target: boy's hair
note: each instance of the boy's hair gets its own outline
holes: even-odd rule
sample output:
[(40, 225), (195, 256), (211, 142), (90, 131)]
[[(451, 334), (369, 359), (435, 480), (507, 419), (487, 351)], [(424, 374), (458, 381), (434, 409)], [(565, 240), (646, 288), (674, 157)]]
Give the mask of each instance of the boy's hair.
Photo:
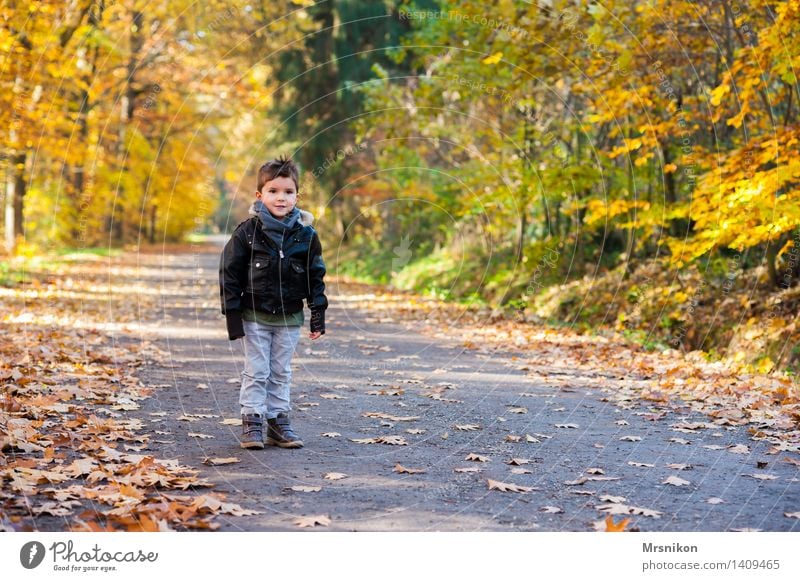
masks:
[(299, 190), (299, 169), (295, 162), (290, 158), (285, 158), (283, 155), (278, 158), (267, 162), (260, 167), (257, 178), (257, 190), (260, 192), (265, 183), (279, 177), (285, 177), (290, 178), (294, 181), (296, 189)]

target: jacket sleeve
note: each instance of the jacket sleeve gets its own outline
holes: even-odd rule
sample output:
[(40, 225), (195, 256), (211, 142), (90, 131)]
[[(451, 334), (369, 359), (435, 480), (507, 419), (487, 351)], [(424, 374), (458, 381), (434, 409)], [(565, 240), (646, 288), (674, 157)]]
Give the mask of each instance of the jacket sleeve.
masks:
[(246, 272), (249, 260), (249, 249), (245, 245), (241, 233), (235, 231), (224, 247), (220, 258), (219, 277), (221, 305), (221, 314), (226, 314), (230, 311), (242, 311), (242, 296), (244, 284), (246, 280)]
[(307, 300), (308, 306), (311, 311), (313, 317), (313, 311), (324, 311), (328, 306), (328, 302), (325, 292), (325, 288), (324, 277), (326, 273), (326, 269), (322, 255), (322, 250), (320, 241), (317, 233), (315, 232), (312, 238), (309, 253), (309, 295)]

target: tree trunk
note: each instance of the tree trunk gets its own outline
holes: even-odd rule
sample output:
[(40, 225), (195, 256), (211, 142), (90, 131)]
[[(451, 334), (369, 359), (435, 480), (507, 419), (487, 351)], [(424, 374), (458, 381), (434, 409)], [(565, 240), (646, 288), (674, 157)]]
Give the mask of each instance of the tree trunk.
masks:
[(23, 217), (24, 199), (27, 187), (27, 182), (25, 178), (25, 167), (27, 159), (27, 152), (21, 152), (11, 156), (6, 185), (5, 216), (5, 246), (8, 253), (13, 253), (18, 238), (24, 238), (24, 222)]

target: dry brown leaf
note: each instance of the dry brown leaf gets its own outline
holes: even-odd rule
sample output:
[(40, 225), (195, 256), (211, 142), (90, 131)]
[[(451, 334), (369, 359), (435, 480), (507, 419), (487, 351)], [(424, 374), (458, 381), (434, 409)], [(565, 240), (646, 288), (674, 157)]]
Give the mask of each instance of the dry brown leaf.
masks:
[(323, 475), (323, 478), (330, 480), (339, 480), (347, 477), (347, 475), (343, 473), (333, 472), (328, 472)]
[(553, 514), (562, 513), (564, 512), (562, 508), (553, 506), (542, 506), (544, 507), (540, 507), (540, 511), (546, 513)]
[(638, 436), (628, 435), (619, 438), (620, 441), (624, 441), (637, 442), (642, 440), (642, 437)]
[(484, 462), (488, 462), (491, 458), (473, 453), (470, 453), (466, 458), (465, 456), (465, 460), (471, 461)]
[(611, 503), (624, 503), (626, 500), (626, 498), (621, 496), (601, 495), (599, 498), (600, 500)]
[(728, 446), (727, 451), (736, 454), (750, 454), (750, 449), (748, 445), (742, 444)]
[(518, 465), (523, 465), (528, 464), (531, 462), (529, 459), (521, 458), (512, 458), (504, 463), (514, 465), (520, 466)]
[(714, 497), (709, 497), (705, 502), (713, 505), (725, 503), (725, 502), (722, 498)]
[(666, 467), (677, 470), (689, 470), (693, 469), (693, 465), (689, 464), (673, 463), (669, 464), (667, 464)]
[(316, 515), (312, 516), (307, 516), (299, 517), (295, 519), (294, 524), (300, 527), (327, 526), (331, 523), (331, 519), (325, 515)]
[(674, 476), (670, 476), (661, 483), (665, 484), (677, 486), (683, 486), (688, 485), (691, 483), (684, 479)]
[(299, 492), (314, 492), (321, 491), (321, 487), (319, 486), (299, 485), (295, 485), (288, 488), (292, 489), (291, 490)]
[(320, 435), (323, 437), (333, 438), (341, 436), (341, 434), (337, 432), (325, 432)]
[(407, 445), (407, 441), (401, 436), (388, 435), (371, 438), (351, 438), (350, 440), (357, 443), (363, 443), (367, 444), (378, 443), (390, 445)]
[(752, 474), (742, 474), (742, 476), (748, 476), (756, 479), (763, 480), (774, 480), (778, 478), (779, 477), (771, 474), (759, 473), (754, 473)]
[(524, 493), (529, 492), (535, 490), (535, 488), (531, 487), (522, 486), (510, 483), (506, 483), (490, 479), (487, 479), (488, 487), (491, 490), (497, 490), (505, 492), (513, 492)]
[(646, 467), (651, 468), (656, 466), (653, 464), (644, 463), (640, 462), (632, 461), (628, 461), (627, 464), (636, 467)]
[(394, 472), (400, 473), (415, 474), (424, 473), (427, 471), (424, 469), (412, 468), (408, 468), (403, 466), (398, 462), (393, 469)]
[(463, 425), (454, 425), (455, 429), (462, 431), (470, 431), (479, 430), (480, 426), (476, 424), (467, 424)]
[(364, 417), (376, 418), (385, 419), (398, 422), (403, 421), (414, 421), (420, 419), (420, 416), (396, 416), (389, 414), (381, 412), (365, 412), (361, 414)]
[(231, 464), (241, 462), (240, 458), (236, 457), (223, 457), (225, 458), (216, 457), (214, 458), (208, 457), (203, 460), (203, 464), (212, 465), (212, 466), (223, 465)]

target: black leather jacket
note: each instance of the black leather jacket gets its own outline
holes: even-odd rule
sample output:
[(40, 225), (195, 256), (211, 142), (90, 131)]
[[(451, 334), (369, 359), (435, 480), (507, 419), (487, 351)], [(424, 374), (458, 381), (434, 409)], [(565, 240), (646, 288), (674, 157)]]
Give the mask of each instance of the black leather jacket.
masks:
[(311, 331), (324, 331), (324, 310), (329, 306), (325, 293), (324, 276), (326, 272), (320, 241), (316, 231), (310, 224), (298, 220), (293, 228), (287, 232), (282, 249), (263, 232), (258, 217), (254, 216), (238, 225), (222, 251), (219, 271), (221, 312), (227, 316), (230, 340), (244, 335), (241, 325), (241, 310), (247, 308), (273, 314), (292, 314), (302, 310), (304, 298), (311, 311)]

